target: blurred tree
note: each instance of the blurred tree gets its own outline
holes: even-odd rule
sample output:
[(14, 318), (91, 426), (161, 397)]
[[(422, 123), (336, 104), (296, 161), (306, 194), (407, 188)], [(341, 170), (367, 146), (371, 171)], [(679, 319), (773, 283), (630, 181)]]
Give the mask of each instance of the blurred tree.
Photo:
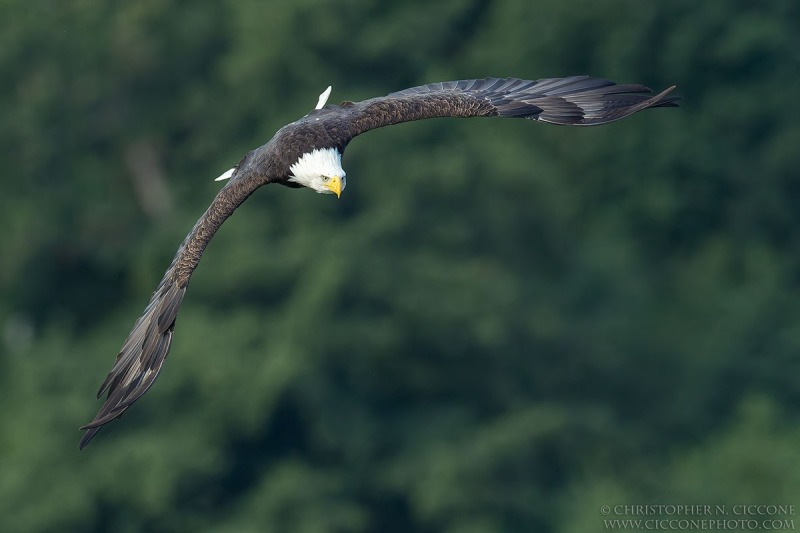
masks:
[[(441, 2), (191, 2), (146, 0), (129, 4), (31, 1), (0, 3), (0, 159), (8, 170), (0, 211), (3, 233), (0, 257), (0, 423), (0, 514), (8, 531), (575, 531), (600, 529), (599, 505), (648, 499), (701, 504), (797, 501), (797, 423), (800, 335), (797, 291), (800, 112), (792, 103), (800, 90), (800, 9), (796, 2), (554, 2), (448, 0)], [(355, 100), (430, 81), (492, 75), (534, 78), (582, 73), (663, 87), (676, 82), (685, 98), (682, 110), (656, 111), (598, 129), (553, 128), (520, 121), (432, 121), (379, 130), (354, 142), (344, 159), (350, 183), (342, 201), (282, 188), (260, 191), (221, 229), (195, 275), (177, 325), (173, 354), (157, 387), (83, 453), (77, 453), (78, 428), (97, 407), (91, 396), (183, 236), (219, 187), (211, 180), (285, 123), (307, 112), (330, 82), (336, 99)]]

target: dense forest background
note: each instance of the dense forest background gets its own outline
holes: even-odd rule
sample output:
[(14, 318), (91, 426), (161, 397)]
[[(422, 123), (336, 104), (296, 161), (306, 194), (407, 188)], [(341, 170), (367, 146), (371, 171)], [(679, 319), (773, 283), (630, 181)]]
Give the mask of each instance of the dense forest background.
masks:
[[(147, 0), (128, 2), (24, 0), (0, 2), (0, 160), (5, 169), (0, 200), (0, 514), (3, 531), (326, 532), (592, 532), (605, 530), (600, 506), (624, 504), (797, 504), (800, 500), (800, 105), (800, 3), (793, 0), (545, 1), (517, 0), (218, 2)], [(349, 184), (341, 199), (273, 186), (258, 191), (220, 230), (195, 274), (177, 324), (172, 352), (157, 386), (81, 453), (78, 430), (101, 405), (93, 395), (181, 240), (221, 185), (212, 179), (315, 105), (319, 92), (332, 83), (332, 102), (365, 98), (432, 81), (490, 76), (551, 77), (589, 74), (658, 88), (677, 84), (683, 107), (649, 111), (600, 129), (561, 128), (518, 120), (437, 120), (385, 128), (354, 141), (344, 158)]]

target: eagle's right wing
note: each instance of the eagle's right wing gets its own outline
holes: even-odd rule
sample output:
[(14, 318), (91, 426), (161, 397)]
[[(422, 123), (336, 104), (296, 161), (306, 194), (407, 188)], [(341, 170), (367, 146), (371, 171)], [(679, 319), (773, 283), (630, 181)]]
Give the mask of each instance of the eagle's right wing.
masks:
[(107, 397), (94, 419), (79, 429), (86, 431), (80, 441), (79, 448), (84, 448), (104, 425), (118, 418), (153, 385), (170, 350), (176, 318), (191, 276), (210, 240), (222, 224), (247, 197), (266, 181), (253, 165), (246, 165), (246, 156), (234, 170), (233, 177), (217, 195), (211, 205), (184, 240), (142, 315), (136, 322), (116, 358), (115, 364), (104, 380), (97, 394), (98, 398), (107, 392)]

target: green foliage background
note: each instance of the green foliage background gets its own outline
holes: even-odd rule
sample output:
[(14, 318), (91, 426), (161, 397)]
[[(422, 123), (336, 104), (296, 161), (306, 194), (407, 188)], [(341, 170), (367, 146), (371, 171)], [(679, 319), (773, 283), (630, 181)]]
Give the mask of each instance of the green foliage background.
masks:
[[(546, 532), (603, 531), (600, 506), (622, 504), (797, 504), (800, 499), (800, 304), (797, 297), (800, 281), (800, 4), (795, 1), (488, 1), (196, 2), (165, 0), (126, 2), (25, 0), (0, 2), (0, 161), (3, 167), (0, 251), (0, 514), (3, 531)], [(439, 120), (387, 128), (355, 140), (344, 157), (350, 185), (341, 200), (275, 186), (258, 191), (217, 234), (194, 277), (178, 321), (172, 353), (157, 387), (79, 454), (77, 429), (100, 405), (92, 396), (183, 237), (220, 186), (211, 180), (286, 123), (309, 111), (326, 85), (334, 85), (332, 101), (360, 99), (427, 82), (483, 76), (552, 77), (584, 73), (661, 88), (677, 83), (683, 108), (651, 111), (600, 129), (559, 128), (513, 120)]]

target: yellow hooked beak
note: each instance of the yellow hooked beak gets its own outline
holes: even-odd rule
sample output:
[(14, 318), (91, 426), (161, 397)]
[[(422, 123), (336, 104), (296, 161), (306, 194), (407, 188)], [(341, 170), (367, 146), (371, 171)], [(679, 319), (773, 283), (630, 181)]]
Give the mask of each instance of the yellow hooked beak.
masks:
[(324, 186), (332, 192), (336, 194), (338, 199), (340, 197), (342, 189), (342, 181), (340, 176), (332, 176), (328, 181), (324, 183)]

